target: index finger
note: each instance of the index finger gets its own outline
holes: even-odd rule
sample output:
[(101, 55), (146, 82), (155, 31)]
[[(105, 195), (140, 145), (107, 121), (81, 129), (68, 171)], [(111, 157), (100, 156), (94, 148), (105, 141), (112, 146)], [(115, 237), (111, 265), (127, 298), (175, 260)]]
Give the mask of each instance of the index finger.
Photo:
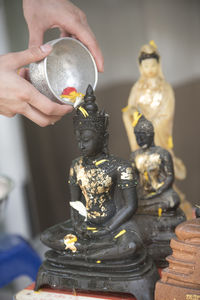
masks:
[[(97, 41), (89, 26), (84, 24), (79, 23), (74, 26), (72, 31), (71, 33), (75, 35), (84, 45), (88, 47), (88, 48), (92, 54), (96, 62), (99, 72), (103, 72), (104, 70), (104, 61), (103, 56)], [(68, 31), (67, 29), (66, 27), (66, 31)]]

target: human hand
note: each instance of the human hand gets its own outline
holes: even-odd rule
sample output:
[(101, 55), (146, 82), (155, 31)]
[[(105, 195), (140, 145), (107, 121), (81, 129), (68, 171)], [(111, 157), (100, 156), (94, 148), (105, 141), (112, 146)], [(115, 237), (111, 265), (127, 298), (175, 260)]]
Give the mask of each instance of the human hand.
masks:
[(84, 45), (88, 47), (94, 58), (96, 62), (99, 72), (103, 72), (103, 57), (101, 51), (99, 47), (96, 39), (87, 22), (87, 19), (84, 13), (77, 7), (67, 0), (23, 0), (23, 4), (24, 16), (26, 20), (28, 26), (29, 32), (29, 47), (35, 46), (39, 46), (43, 44), (43, 36), (46, 30), (54, 27), (58, 27), (61, 32), (61, 37), (72, 36), (76, 38), (81, 41)]
[(51, 46), (44, 45), (40, 47), (34, 47), (24, 51), (2, 55), (0, 57), (0, 114), (11, 118), (17, 114), (21, 114), (33, 121), (35, 123), (42, 127), (55, 123), (63, 116), (68, 113), (73, 109), (72, 106), (59, 104), (53, 102), (36, 90), (30, 82), (24, 78), (27, 73), (25, 69), (20, 69), (20, 75), (17, 70), (23, 66), (42, 59), (48, 55), (51, 51)]

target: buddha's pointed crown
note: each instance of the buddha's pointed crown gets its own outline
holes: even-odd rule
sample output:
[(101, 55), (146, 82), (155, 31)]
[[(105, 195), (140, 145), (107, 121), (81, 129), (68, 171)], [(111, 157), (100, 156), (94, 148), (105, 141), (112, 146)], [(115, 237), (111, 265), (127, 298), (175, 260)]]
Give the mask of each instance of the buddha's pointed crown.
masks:
[(96, 97), (95, 97), (93, 89), (91, 85), (88, 85), (85, 96), (84, 97), (84, 101), (78, 108), (74, 117), (73, 118), (74, 129), (77, 130), (91, 129), (97, 132), (101, 132), (103, 133), (107, 131), (109, 116), (104, 110), (99, 111), (96, 102)]

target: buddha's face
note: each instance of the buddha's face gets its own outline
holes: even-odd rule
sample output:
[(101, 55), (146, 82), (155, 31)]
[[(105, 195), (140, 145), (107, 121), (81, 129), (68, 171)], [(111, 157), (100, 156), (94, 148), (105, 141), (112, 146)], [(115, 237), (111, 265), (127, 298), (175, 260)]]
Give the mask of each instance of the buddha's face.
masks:
[(92, 130), (86, 129), (88, 130), (81, 130), (83, 131), (76, 130), (76, 136), (78, 143), (79, 148), (83, 156), (91, 157), (96, 156), (96, 155), (101, 153), (103, 148), (103, 139), (102, 135), (99, 134)]
[(154, 58), (150, 58), (142, 60), (141, 65), (140, 64), (142, 74), (146, 77), (151, 78), (158, 76), (159, 69), (159, 65), (158, 61)]
[(139, 132), (135, 131), (136, 140), (138, 145), (142, 148), (145, 149), (149, 148), (152, 144), (153, 143), (154, 135), (152, 132), (141, 132), (141, 131)]

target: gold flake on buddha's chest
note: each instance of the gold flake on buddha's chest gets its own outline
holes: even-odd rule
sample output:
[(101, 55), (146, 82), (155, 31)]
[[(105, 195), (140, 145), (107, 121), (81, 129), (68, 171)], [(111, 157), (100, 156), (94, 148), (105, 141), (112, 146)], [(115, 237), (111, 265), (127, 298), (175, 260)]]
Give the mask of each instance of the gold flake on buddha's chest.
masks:
[(147, 171), (154, 169), (158, 169), (160, 165), (161, 161), (160, 156), (158, 153), (148, 154), (144, 153), (146, 154), (139, 154), (136, 158), (136, 165), (137, 169), (143, 172)]
[[(88, 217), (93, 218), (106, 216), (106, 209), (104, 206), (104, 202), (106, 201), (107, 197), (106, 195), (108, 192), (112, 183), (112, 178), (108, 175), (100, 168), (96, 168), (88, 170), (81, 165), (83, 164), (79, 164), (76, 166), (77, 180), (79, 183), (81, 189), (86, 201), (86, 208), (88, 212)], [(93, 210), (94, 205), (98, 205), (99, 209), (99, 211)], [(129, 173), (129, 169), (127, 172)]]

